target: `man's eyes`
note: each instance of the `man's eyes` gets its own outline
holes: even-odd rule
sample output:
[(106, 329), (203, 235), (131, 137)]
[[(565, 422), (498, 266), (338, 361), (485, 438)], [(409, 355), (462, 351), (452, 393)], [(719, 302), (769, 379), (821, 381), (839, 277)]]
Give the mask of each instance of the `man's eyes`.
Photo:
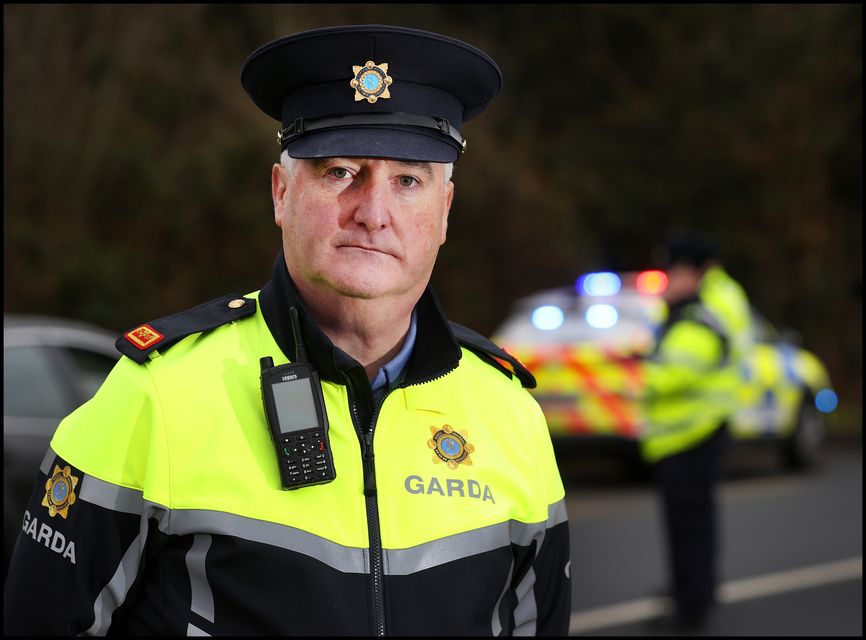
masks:
[[(356, 173), (348, 168), (340, 166), (335, 166), (327, 168), (326, 174), (339, 180), (344, 180), (356, 178)], [(396, 178), (397, 183), (401, 188), (408, 189), (418, 188), (421, 184), (421, 180), (415, 176), (409, 175), (401, 175)]]
[(327, 172), (334, 177), (340, 179), (344, 179), (352, 176), (351, 175), (350, 171), (344, 167), (331, 167)]

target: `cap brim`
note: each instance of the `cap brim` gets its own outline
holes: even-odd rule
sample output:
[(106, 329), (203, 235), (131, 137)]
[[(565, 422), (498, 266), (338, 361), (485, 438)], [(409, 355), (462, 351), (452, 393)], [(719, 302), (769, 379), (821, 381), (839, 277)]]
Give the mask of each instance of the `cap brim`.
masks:
[(291, 157), (303, 159), (330, 157), (359, 157), (382, 158), (413, 161), (448, 163), (455, 162), (461, 153), (452, 145), (424, 133), (393, 129), (374, 129), (348, 129), (323, 131), (297, 138), (286, 145), (285, 149)]

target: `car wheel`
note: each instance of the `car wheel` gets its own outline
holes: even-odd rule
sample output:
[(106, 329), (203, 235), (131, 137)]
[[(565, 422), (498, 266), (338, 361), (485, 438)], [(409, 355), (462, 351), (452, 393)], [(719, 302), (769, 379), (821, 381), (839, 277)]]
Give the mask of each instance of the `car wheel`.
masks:
[(819, 445), (824, 436), (824, 423), (823, 414), (817, 409), (810, 393), (805, 393), (803, 397), (798, 415), (798, 421), (794, 433), (784, 440), (782, 453), (785, 467), (792, 470), (800, 470), (813, 466), (817, 459)]

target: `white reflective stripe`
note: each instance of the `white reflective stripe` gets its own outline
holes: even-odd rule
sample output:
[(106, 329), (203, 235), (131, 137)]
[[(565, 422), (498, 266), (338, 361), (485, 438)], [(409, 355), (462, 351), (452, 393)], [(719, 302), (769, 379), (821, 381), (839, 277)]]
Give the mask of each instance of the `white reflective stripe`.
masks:
[(49, 447), (40, 465), (40, 470), (43, 474), (47, 476), (51, 474), (52, 468), (52, 464), (57, 455), (50, 446)]
[(97, 597), (94, 603), (94, 624), (79, 635), (95, 635), (102, 636), (106, 634), (111, 623), (111, 619), (115, 610), (122, 605), (135, 579), (139, 565), (141, 549), (141, 533), (130, 545), (123, 557), (114, 575)]
[(205, 636), (209, 637), (210, 635), (201, 629), (197, 627), (189, 622), (186, 635), (189, 637), (200, 637)]
[[(407, 575), (451, 562), (511, 545), (515, 533), (521, 538), (524, 524), (510, 522), (497, 524), (435, 540), (405, 549), (384, 549), (386, 575)], [(515, 532), (510, 525), (517, 525)]]
[[(525, 576), (517, 586), (515, 590), (518, 602), (514, 612), (515, 625), (514, 636), (532, 636), (536, 635), (538, 615), (535, 594), (536, 575), (532, 566), (530, 566)], [(535, 559), (539, 555), (546, 533), (546, 527), (537, 532), (535, 538), (536, 545), (535, 550)], [(561, 517), (565, 513), (563, 501), (560, 509), (555, 509), (556, 505), (549, 505), (549, 517)], [(548, 526), (553, 526), (548, 520)]]
[(503, 599), (508, 592), (514, 569), (514, 561), (513, 559), (501, 593), (494, 608), (491, 624), (492, 632), (492, 636), (500, 636), (503, 631), (500, 610)]
[(567, 511), (565, 505), (565, 500), (564, 498), (548, 506), (548, 518), (546, 526), (549, 529), (557, 525), (568, 521)]
[(384, 549), (384, 559), (386, 575), (407, 575), (437, 566), (511, 545), (529, 546), (533, 540), (538, 541), (537, 554), (544, 536), (545, 530), (567, 520), (564, 499), (555, 503), (548, 506), (548, 519), (542, 522), (528, 523), (512, 520), (445, 537), (404, 549)]
[[(303, 554), (345, 573), (366, 573), (370, 570), (365, 548), (347, 547), (313, 534), (290, 526), (217, 511), (201, 510), (169, 510), (170, 517), (164, 517), (159, 524), (160, 530), (169, 535), (190, 535), (204, 533), (230, 536), (253, 542), (265, 544)], [(154, 504), (153, 507), (165, 508)]]
[(213, 538), (207, 534), (196, 534), (192, 546), (186, 556), (186, 565), (189, 573), (191, 592), (191, 608), (192, 612), (213, 623), (214, 619), (214, 603), (212, 591), (206, 574), (206, 557)]
[(515, 627), (513, 635), (518, 636), (532, 636), (536, 635), (537, 620), (537, 609), (534, 591), (534, 586), (536, 581), (536, 577), (533, 568), (530, 567), (523, 579), (516, 587), (515, 592), (518, 602), (514, 612)]
[(115, 511), (137, 515), (141, 515), (144, 503), (142, 491), (127, 488), (106, 482), (90, 475), (84, 475), (78, 498), (87, 502)]

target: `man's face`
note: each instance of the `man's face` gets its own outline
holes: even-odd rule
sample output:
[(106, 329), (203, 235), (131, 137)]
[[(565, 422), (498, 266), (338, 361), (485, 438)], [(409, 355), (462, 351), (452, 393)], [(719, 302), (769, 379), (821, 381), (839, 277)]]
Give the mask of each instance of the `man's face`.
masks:
[(429, 280), (439, 248), (445, 241), (448, 215), (453, 193), (453, 183), (445, 181), (443, 164), (360, 158), (325, 158), (310, 160), (294, 160), (291, 172), (276, 164), (271, 172), (276, 225), (281, 228), (286, 263), (293, 278), (321, 293), (336, 293), (343, 296), (370, 299), (411, 293), (417, 300)]
[(696, 295), (699, 289), (701, 280), (703, 274), (703, 270), (693, 266), (685, 264), (676, 264), (665, 271), (668, 278), (668, 284), (663, 294), (664, 299), (670, 304), (675, 303)]

